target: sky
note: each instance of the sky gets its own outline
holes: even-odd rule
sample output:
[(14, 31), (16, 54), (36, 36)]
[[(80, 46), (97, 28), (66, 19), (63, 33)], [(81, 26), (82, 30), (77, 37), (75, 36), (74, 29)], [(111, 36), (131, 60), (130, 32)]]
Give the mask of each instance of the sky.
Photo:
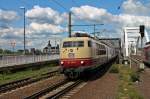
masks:
[[(64, 38), (68, 36), (68, 13), (71, 12), (72, 14), (72, 24), (104, 24), (102, 25), (96, 25), (96, 32), (100, 32), (99, 37), (112, 37), (116, 38), (118, 37), (122, 37), (122, 31), (125, 26), (134, 26), (145, 25), (148, 32), (150, 29), (150, 0), (0, 0), (0, 47), (4, 49), (12, 49), (11, 42), (15, 43), (15, 49), (23, 49), (23, 28), (24, 24), (23, 17), (24, 16), (23, 9), (20, 8), (25, 7), (26, 29), (26, 48), (34, 48), (43, 49), (47, 44), (49, 39), (54, 47), (56, 38), (56, 45)], [(89, 33), (89, 34), (93, 32), (93, 25), (88, 27), (72, 27), (72, 32), (79, 31)]]

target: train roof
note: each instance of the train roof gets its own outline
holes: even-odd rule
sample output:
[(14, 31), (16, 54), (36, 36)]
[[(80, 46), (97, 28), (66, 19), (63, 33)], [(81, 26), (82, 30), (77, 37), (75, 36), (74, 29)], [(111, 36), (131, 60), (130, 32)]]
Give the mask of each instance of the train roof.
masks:
[(76, 41), (83, 40), (81, 41), (86, 40), (93, 40), (102, 44), (106, 45), (106, 46), (114, 48), (112, 45), (113, 44), (109, 44), (111, 43), (101, 41), (98, 39), (93, 38), (89, 37), (69, 37), (64, 39), (63, 38), (63, 42), (68, 41)]
[(80, 40), (83, 39), (81, 40), (89, 39), (98, 40), (98, 38), (90, 36), (90, 35), (86, 33), (81, 33), (77, 32), (73, 34), (72, 33), (71, 37), (65, 38), (64, 41), (67, 40)]
[(88, 40), (92, 38), (86, 37), (69, 37), (67, 38), (66, 38), (62, 41), (70, 41), (83, 40)]
[(84, 40), (93, 40), (99, 42), (108, 46), (111, 46), (112, 48), (112, 44), (111, 44), (107, 42), (102, 41), (98, 38), (96, 37), (92, 37), (89, 35), (85, 33), (76, 33), (71, 37), (66, 38), (62, 41), (71, 41)]

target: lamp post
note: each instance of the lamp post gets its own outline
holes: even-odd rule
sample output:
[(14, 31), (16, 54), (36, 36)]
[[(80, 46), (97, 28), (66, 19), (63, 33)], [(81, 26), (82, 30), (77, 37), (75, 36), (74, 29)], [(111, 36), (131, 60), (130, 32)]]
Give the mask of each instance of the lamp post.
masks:
[(11, 44), (13, 51), (13, 55), (15, 55), (15, 50), (14, 49), (16, 45), (16, 42), (14, 41), (12, 41)]
[(20, 9), (23, 9), (24, 13), (24, 56), (26, 53), (25, 49), (26, 50), (25, 48), (26, 46), (25, 33), (26, 31), (25, 30), (26, 26), (25, 28), (25, 7), (20, 7)]

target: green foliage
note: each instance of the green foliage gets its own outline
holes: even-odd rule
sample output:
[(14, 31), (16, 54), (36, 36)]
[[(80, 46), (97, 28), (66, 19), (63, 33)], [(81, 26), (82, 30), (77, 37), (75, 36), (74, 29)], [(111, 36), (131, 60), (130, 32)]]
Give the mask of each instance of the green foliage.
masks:
[(119, 73), (118, 65), (115, 64), (114, 66), (113, 64), (109, 72), (112, 73)]
[(0, 49), (0, 54), (4, 53), (3, 52), (3, 49)]
[(6, 50), (8, 49), (4, 50), (4, 52), (3, 53), (7, 54), (11, 54), (14, 53), (10, 50)]
[(13, 73), (5, 73), (7, 72), (0, 74), (0, 85), (11, 81), (22, 79), (28, 77), (36, 76), (37, 77), (44, 73), (45, 73), (49, 72), (52, 68), (52, 65), (48, 65), (44, 67), (36, 70), (34, 70), (30, 68), (26, 70), (22, 71), (20, 71)]
[(141, 80), (140, 79), (139, 73), (137, 72), (131, 72), (130, 75), (131, 81), (134, 82)]
[(19, 54), (23, 54), (24, 52), (24, 50), (19, 50), (21, 49), (17, 50), (18, 55)]
[(139, 74), (138, 72), (134, 72), (131, 68), (128, 67), (130, 66), (120, 65), (118, 69), (119, 69), (119, 86), (117, 99), (143, 99), (143, 98), (136, 90), (133, 82), (137, 81), (138, 79), (139, 81)]

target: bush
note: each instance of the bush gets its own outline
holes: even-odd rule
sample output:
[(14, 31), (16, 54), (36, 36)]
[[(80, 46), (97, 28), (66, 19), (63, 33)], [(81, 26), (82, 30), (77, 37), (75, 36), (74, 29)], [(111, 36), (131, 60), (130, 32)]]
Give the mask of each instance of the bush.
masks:
[(140, 77), (138, 72), (132, 72), (130, 75), (132, 83), (133, 82), (139, 81)]
[(113, 65), (110, 70), (109, 72), (112, 73), (119, 73), (119, 70), (117, 65)]

